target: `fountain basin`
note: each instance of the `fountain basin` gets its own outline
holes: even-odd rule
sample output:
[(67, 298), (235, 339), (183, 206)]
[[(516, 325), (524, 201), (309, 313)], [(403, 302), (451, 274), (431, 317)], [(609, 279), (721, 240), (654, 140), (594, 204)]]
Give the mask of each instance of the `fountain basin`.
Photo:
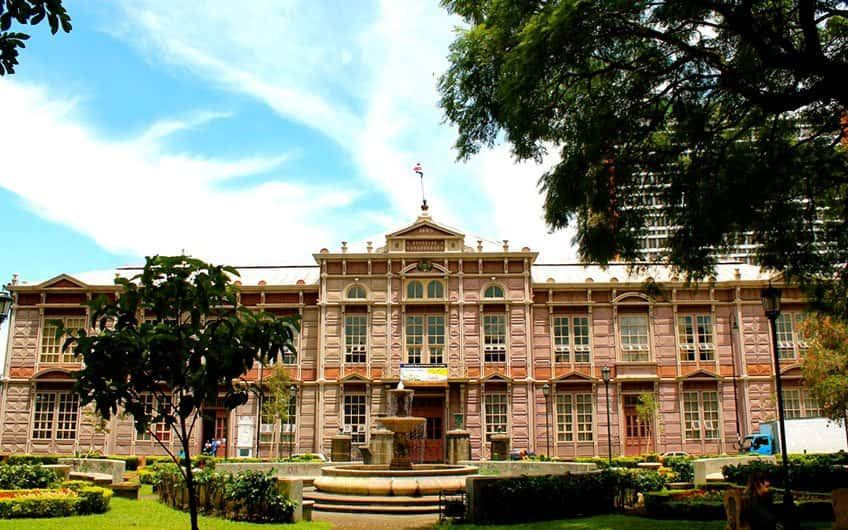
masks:
[(385, 465), (377, 465), (351, 464), (349, 465), (327, 466), (322, 469), (322, 475), (327, 476), (370, 477), (404, 477), (463, 476), (475, 474), (479, 468), (472, 466), (461, 465), (423, 464), (414, 464), (411, 469), (403, 470), (391, 469)]
[(441, 492), (448, 493), (457, 493), (465, 490), (465, 481), (468, 476), (476, 473), (477, 467), (453, 465), (415, 465), (409, 470), (391, 469), (387, 466), (369, 465), (344, 465), (340, 466), (324, 467), (323, 476), (315, 478), (314, 483), (317, 490), (321, 492), (368, 496), (418, 496), (437, 495)]
[(395, 433), (408, 433), (415, 430), (426, 422), (426, 418), (420, 417), (388, 417), (378, 418), (377, 421), (391, 431)]

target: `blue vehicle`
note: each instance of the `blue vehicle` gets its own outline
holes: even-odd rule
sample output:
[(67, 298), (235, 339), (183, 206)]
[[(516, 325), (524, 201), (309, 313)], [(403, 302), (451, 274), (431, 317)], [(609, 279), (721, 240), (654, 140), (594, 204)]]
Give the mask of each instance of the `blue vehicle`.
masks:
[(760, 425), (760, 432), (752, 435), (748, 435), (743, 439), (740, 451), (743, 453), (756, 454), (771, 455), (775, 454), (775, 446), (773, 432), (771, 423), (764, 423)]
[[(785, 421), (787, 447), (790, 454), (813, 453), (829, 453), (848, 450), (848, 440), (843, 422), (836, 422), (820, 417), (790, 419)], [(745, 436), (740, 447), (741, 453), (771, 455), (781, 452), (779, 437), (779, 428), (776, 421), (762, 422), (759, 427), (759, 432)]]

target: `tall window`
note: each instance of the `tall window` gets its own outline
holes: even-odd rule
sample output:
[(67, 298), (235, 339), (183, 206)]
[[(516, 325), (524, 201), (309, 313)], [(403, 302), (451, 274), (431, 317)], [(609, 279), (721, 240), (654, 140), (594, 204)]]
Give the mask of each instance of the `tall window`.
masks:
[(408, 315), (406, 321), (407, 362), (414, 364), (426, 363), (439, 364), (444, 363), (444, 315)]
[(785, 416), (788, 419), (807, 417), (816, 417), (821, 415), (820, 406), (810, 392), (806, 389), (783, 389), (783, 400)]
[(685, 436), (687, 440), (703, 440), (719, 439), (719, 412), (718, 393), (714, 391), (687, 391), (683, 393), (684, 405)]
[(680, 346), (681, 360), (686, 361), (694, 361), (697, 359), (704, 361), (709, 361), (714, 360), (714, 348), (712, 319), (710, 315), (682, 315), (678, 317), (678, 327)]
[(554, 324), (554, 334), (555, 362), (561, 363), (570, 362), (572, 351), (575, 363), (588, 363), (590, 359), (589, 326), (589, 321), (588, 317), (578, 317), (555, 317), (553, 322)]
[(506, 363), (506, 316), (502, 313), (497, 314), (483, 314), (484, 342), (484, 361), (488, 363)]
[(561, 442), (572, 442), (575, 438), (575, 432), (577, 441), (593, 441), (593, 409), (591, 393), (557, 393), (556, 398), (557, 428), (557, 440)]
[(779, 315), (775, 322), (778, 342), (777, 346), (778, 356), (782, 359), (794, 359), (802, 357), (806, 352), (807, 348), (807, 344), (803, 336), (799, 330), (799, 326), (806, 318), (805, 313), (798, 313), (786, 312)]
[[(150, 432), (151, 430), (161, 442), (166, 442), (170, 441), (171, 435), (171, 431), (163, 420), (158, 422), (151, 423), (147, 432), (141, 433), (136, 433), (137, 439), (144, 441), (155, 441)], [(147, 394), (142, 397), (144, 404), (146, 414), (153, 416), (156, 415), (156, 411), (157, 399), (151, 394)]]
[(353, 443), (365, 443), (366, 417), (366, 396), (362, 394), (348, 394), (344, 396), (343, 421), (343, 432), (351, 435)]
[(440, 299), (444, 298), (444, 287), (441, 281), (437, 280), (431, 280), (427, 285), (427, 298), (432, 299)]
[(492, 434), (507, 432), (508, 424), (508, 402), (506, 393), (490, 393), (485, 395), (485, 407), (486, 435), (487, 441)]
[(345, 319), (345, 363), (365, 363), (367, 354), (367, 315), (363, 314), (346, 314)]
[(423, 298), (423, 284), (419, 281), (410, 281), (407, 285), (407, 299), (419, 299)]
[(489, 285), (484, 292), (484, 298), (490, 299), (493, 298), (504, 298), (504, 292), (503, 288), (497, 285)]
[(620, 316), (622, 360), (627, 361), (650, 361), (650, 351), (648, 339), (648, 318), (645, 316)]
[[(81, 316), (53, 317), (44, 315), (43, 320), (41, 339), (41, 345), (39, 362), (44, 363), (73, 363), (77, 360), (70, 349), (63, 351), (64, 342), (68, 337), (76, 335), (78, 330), (85, 328), (85, 317)], [(65, 334), (57, 339), (56, 335), (57, 327), (50, 322), (52, 321), (61, 321), (65, 329)]]
[(59, 440), (76, 440), (78, 415), (78, 398), (76, 394), (69, 392), (37, 392), (35, 398), (35, 406), (33, 418), (33, 439), (48, 440), (52, 439)]

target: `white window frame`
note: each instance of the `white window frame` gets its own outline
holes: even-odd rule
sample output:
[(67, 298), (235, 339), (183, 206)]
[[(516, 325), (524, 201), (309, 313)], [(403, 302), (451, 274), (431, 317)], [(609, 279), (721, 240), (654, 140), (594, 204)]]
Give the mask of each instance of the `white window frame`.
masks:
[[(445, 354), (445, 328), (446, 318), (443, 313), (437, 314), (407, 314), (405, 321), (405, 350), (406, 362), (412, 364), (444, 364)], [(440, 324), (441, 334), (435, 331)]]
[(715, 338), (713, 317), (709, 314), (679, 314), (677, 322), (680, 359), (684, 362), (694, 362), (698, 361), (709, 362), (714, 362), (716, 358), (715, 353)]
[[(590, 443), (594, 441), (594, 432), (595, 410), (593, 394), (585, 391), (573, 392), (568, 391), (564, 392), (557, 391), (556, 396), (556, 419), (556, 435), (557, 443), (585, 442)], [(588, 424), (586, 408), (588, 404)]]
[[(345, 364), (363, 364), (367, 363), (368, 343), (368, 329), (369, 319), (367, 313), (346, 313), (344, 316), (344, 329), (345, 351), (344, 360)], [(360, 318), (364, 320), (364, 323), (360, 322)], [(353, 322), (354, 318), (357, 322)]]
[[(621, 362), (651, 362), (653, 359), (653, 354), (651, 346), (651, 328), (649, 315), (633, 314), (618, 315), (618, 331), (620, 342)], [(631, 329), (636, 327), (632, 324), (637, 321), (644, 321), (644, 327), (645, 331), (643, 344), (626, 344), (626, 338), (640, 338), (644, 335), (640, 333), (631, 333), (625, 334), (625, 329)]]
[[(79, 431), (80, 410), (78, 395), (71, 391), (51, 391), (37, 390), (33, 400), (32, 419), (29, 432), (32, 440), (47, 441), (76, 441)], [(49, 408), (39, 411), (39, 402), (44, 403), (44, 400), (50, 400)], [(70, 410), (66, 409), (69, 405), (74, 408)], [(72, 423), (72, 429), (67, 428)]]
[[(87, 315), (74, 315), (58, 316), (42, 315), (41, 334), (38, 352), (38, 364), (67, 364), (80, 362), (78, 358), (71, 349), (63, 349), (65, 341), (71, 336), (76, 335), (78, 329), (87, 330)], [(56, 328), (50, 321), (61, 321), (65, 327), (66, 332), (57, 340), (56, 335)]]
[(808, 344), (799, 330), (799, 325), (807, 318), (807, 314), (803, 312), (782, 312), (775, 321), (777, 340), (776, 347), (780, 360), (800, 360), (805, 354), (808, 348)]
[[(481, 329), (483, 337), (483, 357), (484, 363), (491, 364), (502, 364), (506, 362), (507, 354), (507, 337), (509, 332), (506, 312), (483, 312), (481, 315)], [(495, 327), (502, 328), (502, 333), (498, 333)], [(496, 333), (488, 333), (491, 328)]]
[(484, 395), (484, 405), (485, 433), (486, 441), (489, 441), (491, 435), (509, 432), (509, 420), (510, 414), (509, 399), (508, 392), (486, 392)]
[[(720, 396), (717, 390), (684, 390), (682, 394), (682, 405), (684, 424), (683, 435), (685, 441), (718, 441), (721, 436), (721, 403)], [(711, 407), (715, 403), (715, 408)]]
[(783, 401), (785, 417), (787, 419), (817, 417), (821, 416), (821, 408), (816, 401), (809, 389), (800, 387), (783, 388)]
[[(357, 392), (353, 393), (346, 393), (343, 395), (342, 418), (342, 430), (344, 434), (349, 434), (352, 438), (352, 443), (357, 444), (365, 443), (366, 439), (366, 428), (368, 420), (367, 399), (365, 393)], [(361, 412), (358, 410), (353, 410), (353, 407), (361, 408)]]
[[(554, 358), (555, 363), (591, 364), (591, 321), (587, 315), (556, 315), (552, 318)], [(582, 329), (585, 325), (586, 334), (577, 335), (578, 321)]]
[[(434, 300), (443, 301), (446, 299), (447, 286), (445, 281), (440, 278), (432, 278), (412, 277), (407, 280), (404, 286), (404, 299), (408, 301), (423, 301), (427, 300), (436, 301)], [(410, 296), (409, 288), (413, 283), (418, 283), (421, 288), (421, 296)], [(440, 288), (441, 293), (435, 293), (431, 297), (431, 285), (437, 284)]]
[[(155, 423), (151, 423), (147, 432), (139, 433), (134, 429), (135, 436), (137, 441), (154, 442), (156, 441), (150, 431), (152, 430), (157, 436), (162, 443), (169, 443), (171, 440), (171, 429), (169, 429), (164, 421), (160, 421)], [(157, 398), (152, 394), (144, 394), (142, 397), (145, 402), (145, 407), (147, 415), (153, 415), (154, 406), (157, 402)]]

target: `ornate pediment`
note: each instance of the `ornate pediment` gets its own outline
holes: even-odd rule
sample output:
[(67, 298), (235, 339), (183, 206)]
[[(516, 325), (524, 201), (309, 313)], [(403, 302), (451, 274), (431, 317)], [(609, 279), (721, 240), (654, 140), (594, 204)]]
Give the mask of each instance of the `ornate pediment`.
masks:
[(566, 383), (599, 383), (598, 379), (578, 371), (571, 371), (553, 379), (552, 382), (561, 384)]
[(387, 244), (386, 248), (388, 252), (459, 252), (464, 250), (464, 235), (447, 227), (438, 224), (431, 220), (428, 215), (422, 215), (413, 224), (386, 236)]
[(38, 285), (39, 288), (85, 288), (87, 285), (67, 274), (62, 274), (60, 275), (45, 281)]
[(705, 369), (699, 368), (680, 377), (679, 380), (686, 381), (717, 381), (723, 379), (720, 375)]

